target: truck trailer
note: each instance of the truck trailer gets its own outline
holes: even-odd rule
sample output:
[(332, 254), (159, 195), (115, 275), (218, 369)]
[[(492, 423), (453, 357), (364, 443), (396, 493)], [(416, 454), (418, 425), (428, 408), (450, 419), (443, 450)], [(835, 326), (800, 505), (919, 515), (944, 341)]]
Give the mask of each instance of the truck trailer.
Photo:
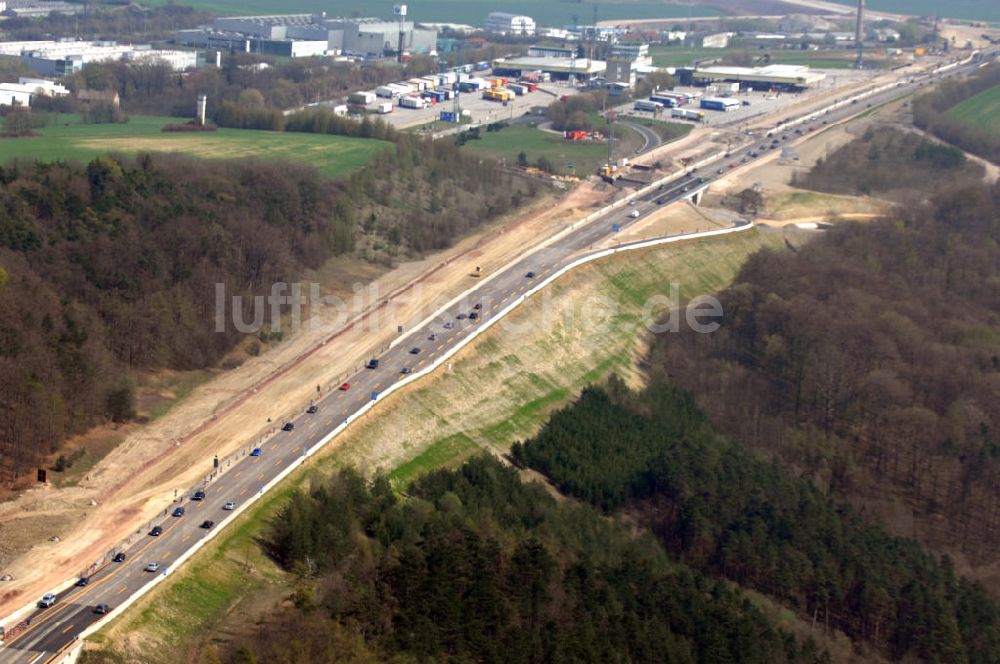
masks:
[(355, 92), (348, 95), (347, 100), (349, 103), (359, 105), (366, 105), (372, 103), (376, 100), (377, 96), (374, 92), (368, 91), (361, 92)]
[(729, 98), (716, 98), (705, 98), (700, 101), (700, 107), (704, 109), (727, 112), (738, 110), (741, 106), (740, 100)]
[(704, 118), (704, 112), (688, 109), (674, 108), (671, 112), (671, 117), (701, 122)]
[(634, 104), (634, 110), (639, 111), (656, 112), (662, 109), (664, 105), (657, 101), (638, 100)]

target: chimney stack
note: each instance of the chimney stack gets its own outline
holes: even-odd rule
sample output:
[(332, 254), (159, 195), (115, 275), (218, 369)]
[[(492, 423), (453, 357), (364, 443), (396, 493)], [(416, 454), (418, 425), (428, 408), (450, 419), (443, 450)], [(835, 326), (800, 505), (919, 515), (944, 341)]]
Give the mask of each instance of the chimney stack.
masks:
[(204, 126), (206, 119), (207, 96), (204, 94), (199, 94), (197, 98), (197, 119), (200, 126)]
[(863, 30), (864, 0), (858, 0), (858, 6), (856, 20), (856, 33), (855, 33), (857, 53), (856, 66), (860, 70), (863, 66)]

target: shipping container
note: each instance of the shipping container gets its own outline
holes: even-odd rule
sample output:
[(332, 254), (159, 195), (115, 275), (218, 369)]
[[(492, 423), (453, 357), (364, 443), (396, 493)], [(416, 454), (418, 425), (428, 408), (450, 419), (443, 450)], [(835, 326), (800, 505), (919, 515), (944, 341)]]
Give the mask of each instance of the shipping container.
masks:
[(394, 82), (388, 84), (388, 87), (395, 89), (401, 95), (409, 94), (414, 91), (413, 86), (406, 82)]
[(454, 112), (446, 111), (440, 111), (440, 120), (446, 122), (458, 123), (458, 118)]
[(537, 82), (532, 81), (528, 81), (523, 84), (530, 90), (528, 91), (533, 92), (537, 91), (538, 87), (538, 86)]
[(374, 92), (366, 91), (364, 92), (359, 92), (351, 93), (347, 99), (350, 104), (366, 105), (372, 103), (376, 100), (377, 96)]
[(404, 96), (399, 99), (399, 105), (401, 108), (414, 109), (424, 109), (427, 105), (427, 101), (421, 97), (409, 96)]
[(377, 97), (384, 98), (393, 98), (400, 95), (396, 88), (388, 86), (380, 86), (375, 89), (375, 93)]
[(393, 112), (393, 104), (390, 102), (381, 102), (376, 105), (375, 109), (377, 113), (382, 114), (387, 114)]
[(512, 83), (508, 84), (508, 88), (516, 94), (514, 95), (523, 96), (529, 92), (527, 86)]

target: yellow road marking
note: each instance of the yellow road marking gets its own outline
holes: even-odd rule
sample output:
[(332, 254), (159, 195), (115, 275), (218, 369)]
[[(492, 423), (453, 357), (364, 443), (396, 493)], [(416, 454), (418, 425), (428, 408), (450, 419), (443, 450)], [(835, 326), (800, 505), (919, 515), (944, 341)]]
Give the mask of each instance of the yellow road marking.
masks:
[(242, 497), (245, 493), (246, 495), (247, 490), (248, 489), (244, 488), (239, 495)]
[(74, 627), (74, 624), (72, 623), (62, 630), (62, 633), (64, 633), (64, 634)]
[(182, 538), (182, 543), (185, 542), (187, 542), (191, 537), (191, 535), (189, 533)]
[(235, 476), (237, 478), (241, 475), (243, 471), (241, 470), (237, 472)]
[(124, 585), (118, 590), (117, 594), (121, 594), (127, 590), (127, 586), (125, 585)]

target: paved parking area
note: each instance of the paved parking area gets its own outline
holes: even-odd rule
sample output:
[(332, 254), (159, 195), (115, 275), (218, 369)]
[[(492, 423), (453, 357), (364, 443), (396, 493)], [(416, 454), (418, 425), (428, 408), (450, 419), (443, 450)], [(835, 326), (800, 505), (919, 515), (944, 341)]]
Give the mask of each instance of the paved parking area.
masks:
[[(737, 110), (726, 112), (700, 109), (696, 102), (684, 107), (703, 111), (705, 115), (704, 125), (734, 128), (765, 115), (771, 115), (785, 110), (791, 105), (823, 95), (828, 95), (834, 90), (871, 79), (884, 72), (880, 71), (862, 71), (839, 69), (820, 70), (828, 76), (815, 88), (799, 93), (771, 93), (764, 91), (743, 91), (730, 95), (737, 100), (748, 103)], [(632, 103), (619, 107), (620, 114), (651, 118), (653, 113), (632, 110)], [(705, 88), (677, 86), (674, 91), (695, 92), (705, 96)], [(664, 110), (659, 119), (669, 120), (669, 110)]]

